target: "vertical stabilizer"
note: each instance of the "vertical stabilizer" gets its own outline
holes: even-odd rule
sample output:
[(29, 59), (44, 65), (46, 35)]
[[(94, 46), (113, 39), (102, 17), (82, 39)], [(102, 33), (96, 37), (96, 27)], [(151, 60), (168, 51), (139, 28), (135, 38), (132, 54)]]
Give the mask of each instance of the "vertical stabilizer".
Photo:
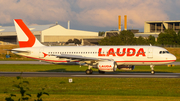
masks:
[(14, 22), (17, 35), (20, 48), (27, 47), (38, 47), (43, 46), (36, 38), (26, 25), (24, 23), (21, 19), (14, 19)]

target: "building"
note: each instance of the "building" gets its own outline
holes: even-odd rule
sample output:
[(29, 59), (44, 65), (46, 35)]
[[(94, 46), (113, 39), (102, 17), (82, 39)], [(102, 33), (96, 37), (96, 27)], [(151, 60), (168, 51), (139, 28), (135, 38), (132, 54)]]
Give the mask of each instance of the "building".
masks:
[(135, 33), (135, 37), (137, 37), (141, 36), (145, 38), (146, 38), (151, 35), (155, 37), (157, 41), (158, 34), (159, 35), (162, 31), (163, 33), (165, 29), (172, 29), (177, 33), (180, 29), (180, 20), (175, 20), (177, 21), (146, 21), (144, 24), (144, 32), (140, 33)]
[[(74, 38), (78, 39), (89, 38), (98, 38), (98, 32), (84, 31), (81, 30), (67, 29), (58, 24), (53, 24), (55, 25), (50, 24), (52, 25), (38, 25), (28, 26), (28, 27), (39, 41), (42, 43), (56, 43), (54, 42), (60, 43), (64, 43), (68, 41), (70, 39), (74, 39)], [(1, 26), (0, 29), (0, 44), (17, 44), (17, 35), (14, 26)]]
[(146, 21), (144, 25), (144, 33), (149, 33), (154, 34), (162, 32), (166, 29), (172, 29), (176, 32), (178, 32), (180, 29), (180, 20), (176, 21)]

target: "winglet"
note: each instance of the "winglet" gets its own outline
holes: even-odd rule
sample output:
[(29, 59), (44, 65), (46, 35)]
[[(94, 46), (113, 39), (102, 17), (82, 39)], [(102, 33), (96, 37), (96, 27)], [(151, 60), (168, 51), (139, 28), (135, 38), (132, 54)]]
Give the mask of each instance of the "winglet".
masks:
[(36, 47), (43, 46), (36, 38), (33, 34), (21, 19), (14, 19), (15, 28), (17, 33), (19, 44), (20, 48), (27, 47)]

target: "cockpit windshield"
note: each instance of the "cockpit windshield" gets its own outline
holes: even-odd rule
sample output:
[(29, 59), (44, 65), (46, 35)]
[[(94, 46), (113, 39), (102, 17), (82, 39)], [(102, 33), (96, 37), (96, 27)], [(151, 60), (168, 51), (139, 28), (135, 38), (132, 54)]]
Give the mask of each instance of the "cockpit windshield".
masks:
[(166, 54), (167, 53), (168, 54), (170, 52), (166, 51), (160, 51), (159, 54)]

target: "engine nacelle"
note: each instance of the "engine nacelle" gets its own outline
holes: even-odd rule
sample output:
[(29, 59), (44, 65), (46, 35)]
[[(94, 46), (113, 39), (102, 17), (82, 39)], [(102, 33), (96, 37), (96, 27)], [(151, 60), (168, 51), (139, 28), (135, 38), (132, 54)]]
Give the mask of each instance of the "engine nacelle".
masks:
[(115, 61), (100, 61), (97, 66), (99, 67), (97, 68), (101, 71), (111, 72), (116, 71), (117, 67), (117, 65)]
[(118, 65), (117, 68), (121, 70), (134, 70), (135, 66), (133, 65)]

